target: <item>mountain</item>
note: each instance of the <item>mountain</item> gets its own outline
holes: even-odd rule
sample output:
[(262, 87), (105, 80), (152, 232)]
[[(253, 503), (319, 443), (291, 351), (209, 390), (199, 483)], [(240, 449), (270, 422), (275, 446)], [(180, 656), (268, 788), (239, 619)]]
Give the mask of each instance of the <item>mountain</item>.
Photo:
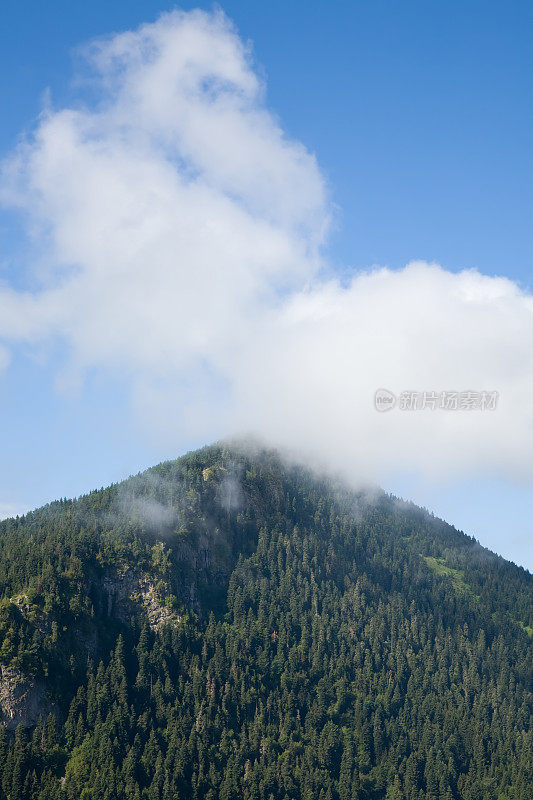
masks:
[(60, 500), (26, 515), (0, 523), (0, 798), (12, 800), (511, 800), (529, 800), (533, 795), (532, 675), (533, 577), (425, 511), (379, 491), (355, 493), (338, 481), (286, 463), (275, 452), (220, 443), (157, 466), (124, 482), (74, 500)]

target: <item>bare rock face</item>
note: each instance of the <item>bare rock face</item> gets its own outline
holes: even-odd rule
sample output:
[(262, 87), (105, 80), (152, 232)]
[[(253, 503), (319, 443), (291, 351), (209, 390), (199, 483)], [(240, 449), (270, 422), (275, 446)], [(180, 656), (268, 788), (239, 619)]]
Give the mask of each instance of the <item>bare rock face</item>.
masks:
[(155, 588), (151, 582), (146, 580), (140, 582), (140, 596), (148, 617), (149, 623), (151, 628), (156, 629), (166, 623), (177, 623), (181, 621), (181, 617), (174, 612), (165, 607), (158, 598), (156, 593)]
[(150, 627), (156, 629), (166, 623), (177, 623), (181, 622), (181, 617), (161, 603), (157, 595), (153, 582), (144, 576), (140, 576), (132, 570), (128, 569), (121, 574), (106, 577), (103, 581), (103, 586), (107, 599), (107, 615), (116, 617), (126, 624), (130, 623), (133, 615), (137, 612), (139, 607), (143, 607), (146, 613)]
[(13, 667), (1, 665), (0, 670), (0, 722), (9, 730), (14, 730), (21, 722), (24, 727), (29, 727), (35, 725), (40, 717), (46, 717), (53, 710), (53, 706), (48, 697), (43, 687), (34, 680), (26, 676), (19, 670)]

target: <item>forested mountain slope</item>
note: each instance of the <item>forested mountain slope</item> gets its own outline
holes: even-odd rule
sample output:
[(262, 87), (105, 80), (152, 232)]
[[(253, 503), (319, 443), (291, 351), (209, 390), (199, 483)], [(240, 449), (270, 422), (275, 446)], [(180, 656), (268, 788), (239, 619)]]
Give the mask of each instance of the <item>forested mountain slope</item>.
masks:
[(283, 463), (275, 453), (221, 444), (201, 450), (74, 501), (62, 500), (17, 519), (0, 522), (0, 707), (0, 797), (15, 800), (141, 800), (356, 800), (360, 799), (529, 800), (533, 795), (532, 685), (533, 580), (530, 574), (481, 548), (479, 544), (424, 511), (380, 493), (352, 493), (337, 482)]

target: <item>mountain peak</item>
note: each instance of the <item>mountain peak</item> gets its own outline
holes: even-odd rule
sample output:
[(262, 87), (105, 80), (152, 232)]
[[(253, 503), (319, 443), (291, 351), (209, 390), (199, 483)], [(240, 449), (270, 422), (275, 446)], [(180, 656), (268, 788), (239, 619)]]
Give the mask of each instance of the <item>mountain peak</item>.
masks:
[[(60, 500), (23, 517), (0, 522), (0, 580), (3, 590), (0, 612), (0, 703), (5, 727), (34, 727), (35, 748), (23, 757), (28, 782), (34, 772), (50, 797), (61, 798), (242, 798), (330, 797), (334, 800), (442, 797), (473, 799), (482, 784), (485, 797), (525, 797), (531, 732), (526, 727), (532, 669), (533, 597), (532, 577), (426, 511), (375, 489), (354, 490), (339, 480), (287, 461), (274, 450), (241, 442), (222, 442), (158, 465), (124, 481), (75, 500)], [(7, 786), (22, 733), (4, 744), (7, 762), (0, 780)]]

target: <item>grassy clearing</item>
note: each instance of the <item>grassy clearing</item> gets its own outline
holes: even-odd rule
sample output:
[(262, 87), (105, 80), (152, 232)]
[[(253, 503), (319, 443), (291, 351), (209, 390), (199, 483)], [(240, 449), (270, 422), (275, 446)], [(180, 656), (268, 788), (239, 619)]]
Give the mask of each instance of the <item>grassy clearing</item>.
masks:
[(432, 557), (422, 556), (428, 567), (437, 575), (448, 577), (451, 581), (456, 591), (461, 592), (466, 592), (473, 594), (471, 589), (464, 579), (464, 572), (447, 566), (444, 559)]

